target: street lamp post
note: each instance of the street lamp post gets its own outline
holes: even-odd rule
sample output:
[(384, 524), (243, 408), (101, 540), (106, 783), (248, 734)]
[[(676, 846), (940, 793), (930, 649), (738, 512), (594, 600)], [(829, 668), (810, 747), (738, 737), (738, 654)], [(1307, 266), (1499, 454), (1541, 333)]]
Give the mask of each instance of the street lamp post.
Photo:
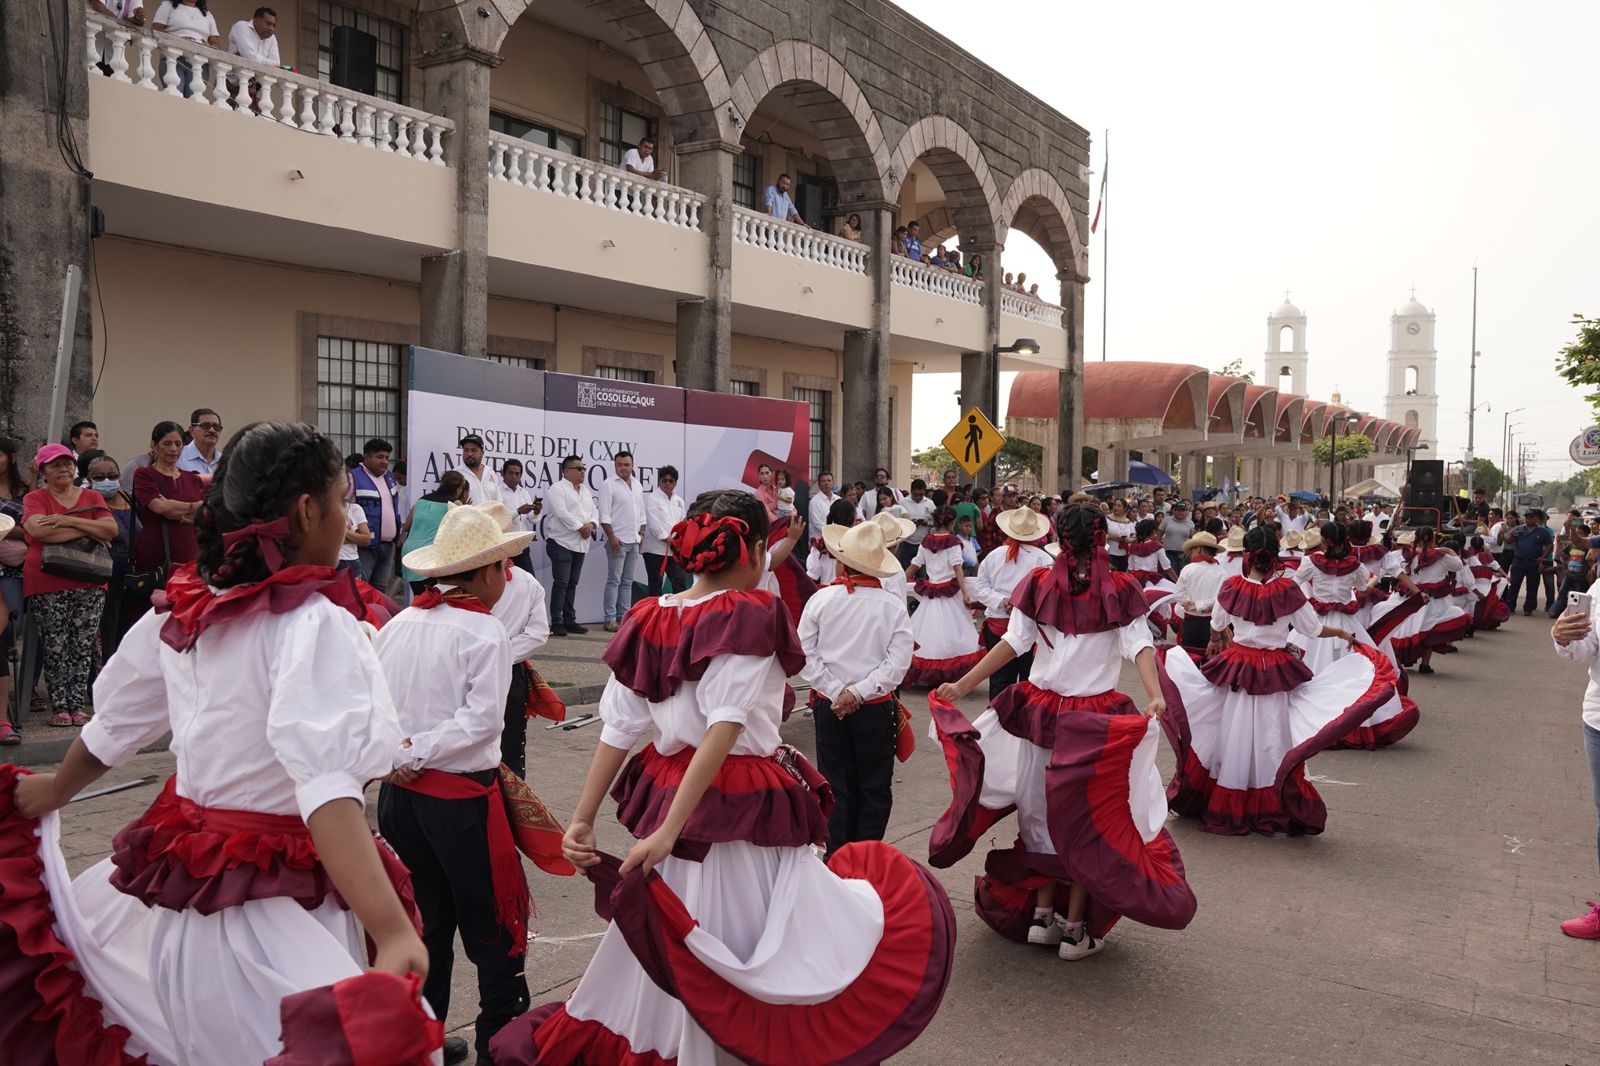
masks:
[(1509, 418), (1510, 414), (1524, 412), (1526, 407), (1503, 411), (1502, 458), (1501, 470), (1503, 482), (1501, 495), (1502, 499), (1502, 509), (1510, 506), (1510, 491), (1511, 481), (1509, 473), (1510, 459), (1510, 433)]
[[(1029, 356), (1037, 354), (1040, 349), (1039, 342), (1030, 338), (1019, 338), (1009, 345), (996, 345), (991, 348), (991, 357), (985, 378), (981, 383), (983, 392), (987, 395), (988, 414), (996, 425), (1000, 425), (999, 400), (999, 356), (1006, 354)], [(979, 472), (974, 478), (974, 483), (991, 489), (994, 484), (994, 469), (990, 466)], [(972, 405), (982, 408), (986, 403), (979, 402)], [(1057, 415), (1058, 420), (1063, 417), (1059, 409)], [(968, 402), (968, 398), (963, 396), (963, 403)]]
[(1330, 512), (1337, 504), (1337, 480), (1338, 446), (1341, 435), (1347, 440), (1351, 427), (1362, 419), (1360, 414), (1351, 413), (1339, 418), (1330, 429), (1330, 489), (1329, 498)]

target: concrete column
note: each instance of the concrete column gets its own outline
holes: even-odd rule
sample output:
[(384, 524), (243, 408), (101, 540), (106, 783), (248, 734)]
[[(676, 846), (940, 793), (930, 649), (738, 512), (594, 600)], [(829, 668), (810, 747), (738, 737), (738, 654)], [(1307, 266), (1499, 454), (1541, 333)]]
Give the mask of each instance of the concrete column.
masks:
[(466, 46), (423, 55), (419, 62), (423, 70), (425, 109), (453, 120), (456, 129), (446, 140), (445, 159), (455, 180), (456, 246), (450, 252), (422, 257), (420, 284), (420, 335), (423, 346), (484, 358), (488, 353), (488, 303), (487, 252), (488, 240), (490, 72), (501, 60), (490, 52)]
[(846, 480), (860, 480), (871, 484), (876, 467), (887, 464), (890, 447), (889, 404), (890, 385), (891, 285), (889, 254), (894, 216), (888, 203), (853, 206), (863, 221), (862, 237), (869, 249), (867, 269), (873, 288), (873, 316), (871, 329), (845, 332), (843, 352), (843, 408), (841, 474)]
[[(1001, 259), (1002, 246), (969, 243), (963, 255), (982, 254), (984, 277), (983, 298), (986, 311), (985, 348), (977, 352), (963, 352), (961, 358), (961, 385), (963, 410), (976, 405), (997, 426), (1001, 425), (998, 409), (999, 404), (998, 359), (993, 350), (1000, 344), (1000, 311), (1003, 274)], [(975, 485), (992, 489), (996, 483), (993, 463), (981, 469), (973, 481)]]
[[(1128, 473), (1129, 455), (1130, 449), (1123, 443), (1114, 443), (1101, 451), (1102, 460), (1100, 470), (1101, 482), (1126, 480)], [(1105, 461), (1109, 455), (1109, 462)]]
[(701, 210), (701, 229), (708, 239), (707, 294), (704, 299), (679, 302), (677, 310), (676, 349), (676, 383), (683, 388), (728, 392), (731, 361), (733, 298), (732, 294), (733, 160), (743, 151), (738, 145), (719, 140), (677, 144), (676, 151), (680, 183), (708, 198)]
[[(30, 457), (47, 433), (67, 266), (76, 265), (82, 273), (76, 321), (72, 325), (72, 359), (62, 427), (90, 416), (93, 364), (91, 309), (95, 306), (89, 235), (90, 183), (64, 160), (53, 118), (57, 105), (65, 112), (66, 127), (86, 163), (89, 155), (88, 118), (88, 76), (85, 69), (85, 4), (8, 4), (5, 33), (0, 36), (0, 87), (0, 134), (6, 146), (0, 152), (0, 203), (0, 427), (20, 441), (23, 455)], [(44, 54), (51, 36), (47, 9), (64, 21), (66, 92), (60, 100), (53, 79), (46, 86)]]
[(1066, 364), (1060, 375), (1057, 439), (1056, 486), (1045, 486), (1067, 491), (1076, 490), (1084, 480), (1081, 458), (1084, 441), (1083, 377), (1084, 307), (1085, 285), (1089, 279), (1072, 270), (1064, 270), (1057, 275), (1061, 285), (1062, 326), (1066, 339)]

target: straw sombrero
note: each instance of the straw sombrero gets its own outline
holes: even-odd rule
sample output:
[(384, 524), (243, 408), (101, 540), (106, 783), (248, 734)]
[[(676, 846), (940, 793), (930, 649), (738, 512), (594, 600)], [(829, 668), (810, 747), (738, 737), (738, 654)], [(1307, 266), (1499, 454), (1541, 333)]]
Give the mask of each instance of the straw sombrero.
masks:
[(891, 548), (910, 535), (915, 531), (916, 527), (914, 522), (886, 511), (880, 511), (873, 515), (871, 522), (878, 525), (883, 531), (885, 539), (885, 546)]
[(1201, 530), (1185, 541), (1181, 547), (1181, 552), (1188, 552), (1197, 548), (1205, 548), (1215, 550), (1219, 550), (1219, 543), (1211, 533)]
[(825, 547), (831, 556), (850, 569), (876, 578), (886, 578), (902, 572), (902, 567), (895, 555), (888, 550), (884, 527), (873, 521), (850, 526), (832, 525), (825, 526), (822, 534)]
[(1229, 552), (1243, 552), (1244, 544), (1246, 533), (1242, 526), (1236, 525), (1230, 528), (1222, 545), (1222, 550)]
[(475, 507), (455, 505), (451, 507), (439, 524), (432, 544), (407, 553), (402, 560), (404, 566), (427, 577), (444, 577), (469, 571), (497, 561), (514, 557), (530, 544), (534, 534), (530, 531), (505, 533), (492, 513)]
[(1310, 552), (1321, 546), (1322, 542), (1320, 531), (1308, 529), (1301, 534), (1301, 546), (1305, 551)]
[(1001, 512), (994, 518), (997, 528), (1009, 538), (1025, 543), (1031, 543), (1048, 535), (1050, 525), (1040, 514), (1027, 507), (1021, 507)]
[(508, 506), (500, 501), (496, 500), (474, 505), (480, 510), (487, 514), (496, 521), (502, 532), (509, 532), (514, 524), (515, 516)]
[(1414, 530), (1404, 530), (1397, 533), (1394, 538), (1394, 543), (1398, 545), (1405, 545), (1414, 544), (1416, 535)]
[(1280, 546), (1283, 549), (1296, 550), (1302, 548), (1303, 536), (1302, 531), (1290, 529), (1280, 540)]

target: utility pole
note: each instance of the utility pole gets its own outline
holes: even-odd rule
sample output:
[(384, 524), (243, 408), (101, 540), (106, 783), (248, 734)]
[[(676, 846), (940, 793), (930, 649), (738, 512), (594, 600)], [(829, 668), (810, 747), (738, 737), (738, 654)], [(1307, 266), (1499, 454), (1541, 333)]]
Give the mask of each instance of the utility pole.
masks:
[(1469, 374), (1469, 416), (1468, 439), (1466, 454), (1466, 487), (1470, 498), (1473, 487), (1474, 477), (1474, 437), (1476, 406), (1475, 395), (1475, 384), (1476, 364), (1479, 354), (1476, 347), (1476, 324), (1478, 277), (1478, 268), (1476, 263), (1473, 268), (1473, 284), (1470, 367)]

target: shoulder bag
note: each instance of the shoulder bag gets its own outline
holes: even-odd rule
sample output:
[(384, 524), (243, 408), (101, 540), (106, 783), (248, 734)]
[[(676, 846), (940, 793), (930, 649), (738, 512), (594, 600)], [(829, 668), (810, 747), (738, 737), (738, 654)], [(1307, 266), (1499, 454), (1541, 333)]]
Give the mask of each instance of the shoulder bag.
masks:
[[(65, 579), (95, 584), (104, 584), (109, 581), (113, 570), (113, 561), (107, 546), (90, 537), (82, 536), (66, 542), (43, 544), (41, 552), (41, 568), (44, 573)], [(108, 509), (102, 506), (76, 508), (61, 513), (71, 515)]]

